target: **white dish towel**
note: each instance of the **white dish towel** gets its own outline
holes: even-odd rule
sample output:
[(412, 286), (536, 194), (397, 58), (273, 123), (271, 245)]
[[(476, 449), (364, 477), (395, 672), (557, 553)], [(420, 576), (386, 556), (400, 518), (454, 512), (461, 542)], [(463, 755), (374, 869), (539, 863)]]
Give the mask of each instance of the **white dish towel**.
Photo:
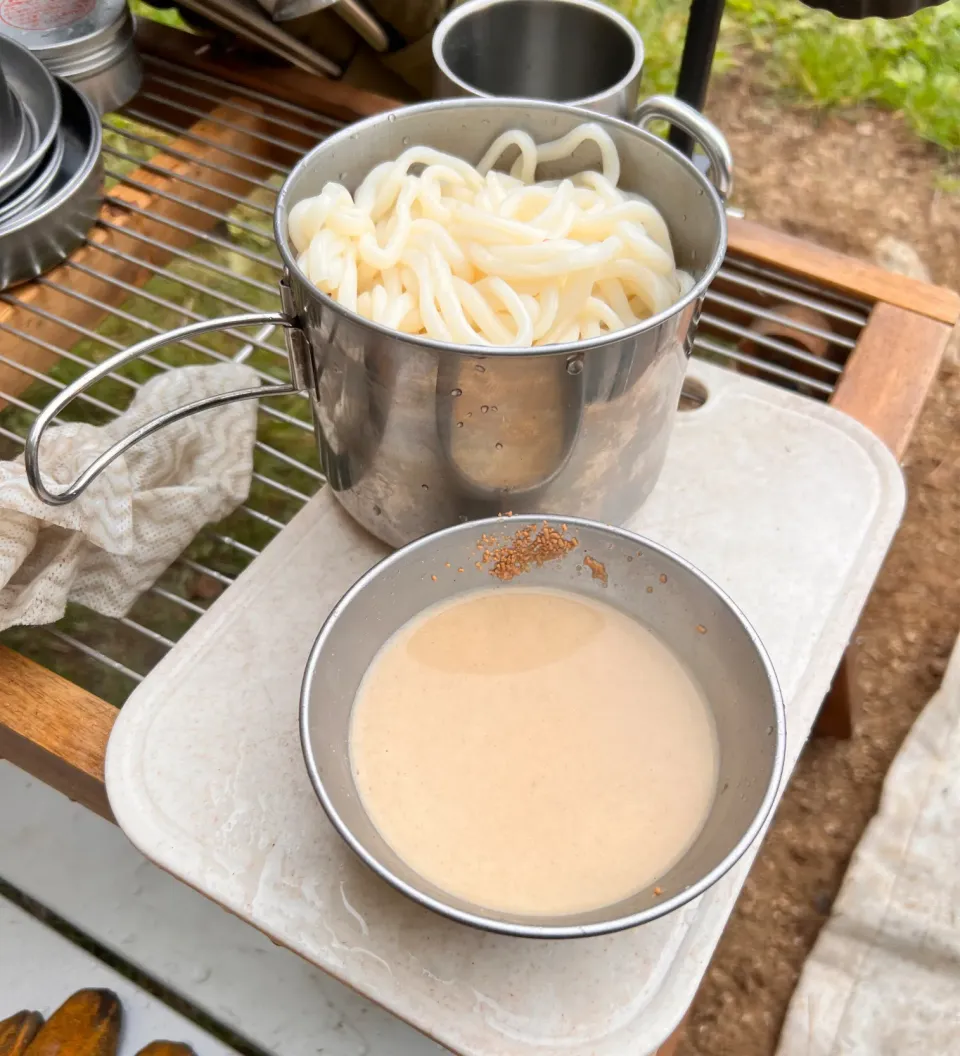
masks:
[(940, 689), (923, 710), (900, 749), (886, 777), (880, 807), (856, 849), (833, 910), (804, 967), (782, 1031), (777, 1056), (960, 1056), (960, 643), (958, 639)]
[[(53, 623), (63, 615), (68, 599), (108, 616), (122, 616), (192, 540), (202, 526), (222, 519), (247, 498), (251, 481), (258, 401), (249, 400), (193, 415), (146, 438), (117, 460), (74, 502), (56, 507), (44, 504), (29, 488), (22, 459), (0, 463), (0, 630), (12, 626)], [(106, 447), (150, 418), (188, 402), (234, 389), (256, 387), (259, 376), (248, 366), (230, 363), (174, 369), (152, 378), (138, 392), (127, 410), (102, 428), (73, 422), (49, 428), (42, 441), (40, 465), (47, 486), (55, 492), (71, 481)]]

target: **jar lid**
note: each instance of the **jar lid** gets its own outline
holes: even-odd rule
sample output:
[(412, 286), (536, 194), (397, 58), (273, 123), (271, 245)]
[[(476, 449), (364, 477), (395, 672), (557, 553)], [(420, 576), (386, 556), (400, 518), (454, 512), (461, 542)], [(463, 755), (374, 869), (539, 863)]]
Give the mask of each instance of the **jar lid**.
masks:
[(128, 17), (126, 0), (0, 0), (0, 33), (27, 48), (44, 60), (76, 49), (83, 50), (97, 43), (98, 37), (108, 38), (116, 32)]

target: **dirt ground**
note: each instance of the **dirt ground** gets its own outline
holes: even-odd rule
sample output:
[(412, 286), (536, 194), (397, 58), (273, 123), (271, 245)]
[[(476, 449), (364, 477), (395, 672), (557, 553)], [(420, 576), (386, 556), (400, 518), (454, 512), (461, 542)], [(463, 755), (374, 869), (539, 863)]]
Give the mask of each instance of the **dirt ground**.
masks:
[[(678, 1056), (773, 1056), (786, 1011), (806, 956), (828, 916), (849, 859), (878, 802), (884, 776), (911, 723), (938, 686), (960, 626), (960, 350), (953, 366), (944, 365), (904, 460), (909, 492), (907, 514), (860, 624), (857, 675), (863, 710), (852, 740), (813, 740), (804, 752), (691, 1013)], [(866, 110), (833, 116), (789, 109), (750, 86), (749, 74), (716, 83), (708, 109), (730, 138), (737, 164), (737, 200), (749, 217), (869, 260), (884, 234), (911, 243), (938, 283), (960, 286), (960, 195), (937, 188), (944, 171), (944, 156), (916, 139), (895, 115)]]

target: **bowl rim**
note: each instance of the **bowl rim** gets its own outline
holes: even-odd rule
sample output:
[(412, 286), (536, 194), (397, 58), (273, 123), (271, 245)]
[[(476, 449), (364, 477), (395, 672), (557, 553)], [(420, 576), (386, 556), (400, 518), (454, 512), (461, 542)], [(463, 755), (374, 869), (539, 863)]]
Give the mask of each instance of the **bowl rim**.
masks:
[[(305, 763), (312, 786), (330, 822), (353, 852), (382, 879), (412, 900), (444, 917), (484, 931), (523, 938), (562, 939), (602, 936), (641, 925), (672, 913), (709, 889), (736, 864), (761, 833), (772, 814), (783, 779), (785, 765), (786, 723), (782, 693), (770, 657), (750, 621), (722, 588), (689, 561), (668, 548), (630, 530), (581, 517), (563, 517), (551, 514), (513, 514), (456, 524), (433, 532), (397, 549), (372, 566), (344, 593), (325, 619), (309, 653), (301, 687), (299, 707), (299, 732)], [(428, 550), (437, 540), (468, 530), (472, 533), (528, 525), (532, 520), (572, 529), (583, 528), (607, 534), (637, 550), (652, 551), (676, 563), (702, 583), (737, 618), (752, 643), (770, 687), (774, 713), (775, 752), (770, 777), (759, 808), (749, 826), (725, 858), (699, 880), (671, 897), (638, 912), (582, 925), (520, 923), (498, 919), (493, 910), (486, 913), (462, 910), (422, 891), (401, 878), (366, 850), (340, 815), (329, 796), (315, 762), (309, 730), (313, 680), (322, 651), (340, 616), (377, 576), (421, 550)]]
[[(452, 32), (461, 24), (479, 13), (485, 13), (494, 8), (520, 2), (533, 3), (562, 3), (585, 10), (616, 27), (632, 45), (634, 54), (629, 70), (619, 79), (600, 91), (575, 99), (558, 101), (565, 105), (586, 108), (607, 98), (614, 97), (628, 87), (641, 76), (646, 56), (643, 38), (634, 25), (617, 10), (595, 0), (466, 0), (449, 10), (437, 25), (431, 42), (432, 56), (439, 71), (468, 96), (490, 100), (505, 98), (480, 89), (454, 72), (447, 59), (445, 47)], [(637, 106), (634, 98), (631, 107)]]

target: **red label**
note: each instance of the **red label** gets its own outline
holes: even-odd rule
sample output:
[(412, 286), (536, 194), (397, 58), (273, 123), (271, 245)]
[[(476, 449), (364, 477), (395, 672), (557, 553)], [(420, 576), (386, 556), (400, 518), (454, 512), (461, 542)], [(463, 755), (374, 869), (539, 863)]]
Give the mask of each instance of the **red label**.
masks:
[(95, 10), (96, 0), (0, 0), (0, 20), (12, 27), (20, 30), (41, 31), (72, 25)]

